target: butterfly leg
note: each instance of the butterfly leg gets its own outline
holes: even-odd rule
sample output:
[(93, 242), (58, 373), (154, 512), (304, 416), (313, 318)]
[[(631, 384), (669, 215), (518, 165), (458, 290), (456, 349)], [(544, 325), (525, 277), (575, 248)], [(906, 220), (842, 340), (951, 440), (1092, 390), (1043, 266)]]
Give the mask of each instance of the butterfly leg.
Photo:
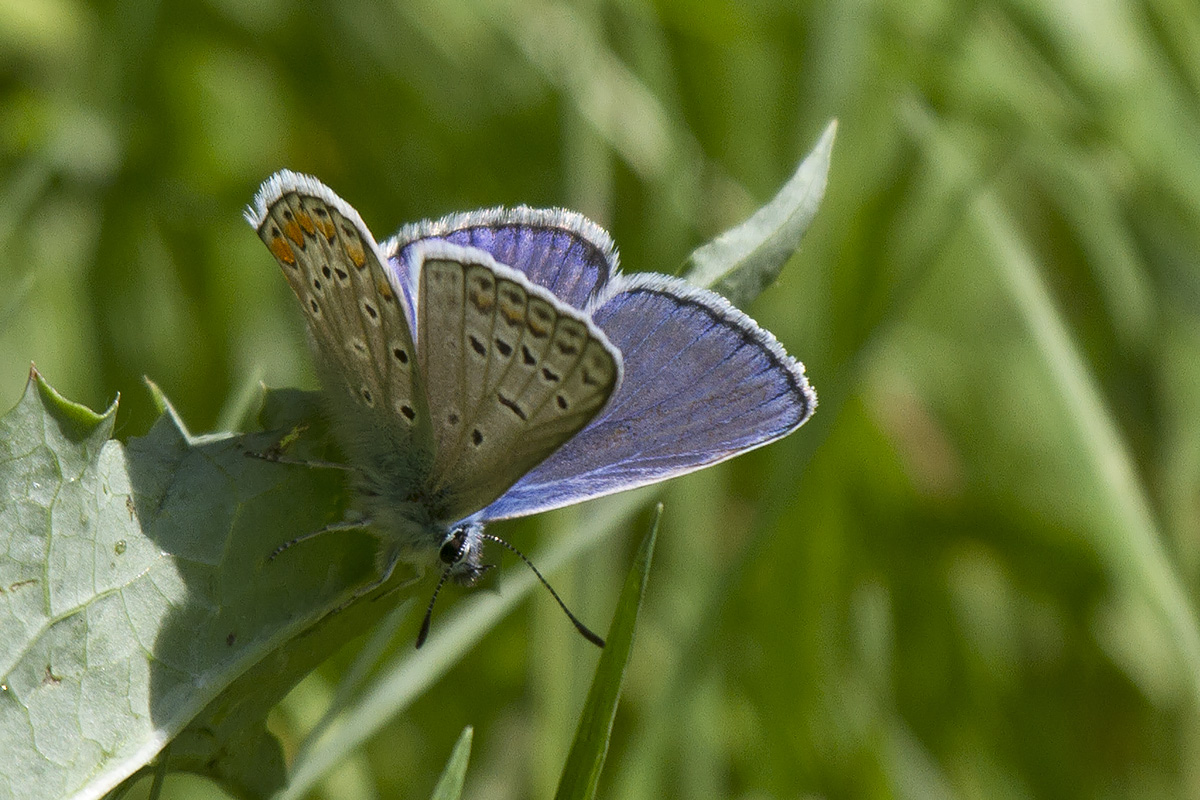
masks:
[(283, 455), (279, 447), (272, 447), (264, 451), (246, 451), (245, 455), (250, 458), (254, 458), (273, 463), (292, 465), (323, 469), (333, 469), (356, 473), (356, 468), (350, 465), (325, 460), (296, 458)]
[(267, 561), (272, 561), (285, 550), (293, 546), (321, 535), (334, 532), (367, 529), (372, 522), (368, 519), (361, 519), (334, 523), (313, 531), (298, 536), (281, 544), (268, 556)]
[[(331, 613), (340, 612), (354, 602), (374, 591), (389, 581), (399, 560), (399, 550), (391, 547), (387, 552), (378, 578), (365, 586), (355, 591), (347, 600), (337, 607)], [(414, 576), (381, 593), (372, 600), (376, 601), (382, 599), (394, 593), (408, 588), (418, 583), (424, 579), (426, 568), (422, 565), (415, 565), (416, 572)]]
[(318, 459), (305, 459), (289, 457), (269, 452), (255, 452), (247, 451), (246, 456), (274, 463), (300, 466), (323, 469), (333, 469), (351, 472), (358, 472), (356, 468), (350, 465)]

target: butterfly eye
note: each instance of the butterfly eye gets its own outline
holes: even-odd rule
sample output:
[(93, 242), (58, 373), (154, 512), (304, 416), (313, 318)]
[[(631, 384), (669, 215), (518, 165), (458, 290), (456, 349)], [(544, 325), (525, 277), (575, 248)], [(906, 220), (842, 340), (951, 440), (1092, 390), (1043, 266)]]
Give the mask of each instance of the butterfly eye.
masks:
[(465, 527), (461, 527), (454, 531), (445, 540), (439, 552), (439, 558), (445, 565), (454, 565), (461, 561), (466, 554), (467, 531)]

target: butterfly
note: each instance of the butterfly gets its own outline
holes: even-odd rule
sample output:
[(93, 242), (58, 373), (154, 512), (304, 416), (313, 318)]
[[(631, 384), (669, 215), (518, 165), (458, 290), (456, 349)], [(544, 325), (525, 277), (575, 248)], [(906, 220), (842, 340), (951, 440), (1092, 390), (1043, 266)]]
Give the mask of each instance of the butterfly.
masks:
[[(406, 226), (378, 244), (354, 208), (314, 177), (284, 170), (265, 180), (245, 215), (280, 266), (303, 311), (334, 437), (346, 456), (363, 519), (331, 528), (366, 527), (381, 539), (380, 576), (368, 589), (384, 584), (399, 561), (443, 570), (434, 597), (448, 578), (472, 586), (489, 567), (481, 562), (485, 540), (516, 549), (484, 529), (492, 521), (529, 515), (672, 478), (725, 460), (790, 434), (812, 415), (817, 401), (801, 363), (789, 356), (773, 336), (719, 295), (668, 275), (619, 272), (617, 251), (607, 231), (577, 213), (560, 209), (500, 208), (462, 213)], [(596, 644), (603, 644), (549, 589), (577, 628)], [(425, 641), (433, 606), (431, 601), (416, 644)]]

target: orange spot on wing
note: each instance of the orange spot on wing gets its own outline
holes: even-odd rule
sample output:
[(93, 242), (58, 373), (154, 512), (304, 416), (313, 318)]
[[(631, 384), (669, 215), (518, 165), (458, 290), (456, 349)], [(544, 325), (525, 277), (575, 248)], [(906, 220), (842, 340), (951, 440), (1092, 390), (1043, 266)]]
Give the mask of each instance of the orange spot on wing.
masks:
[(296, 212), (296, 220), (308, 235), (314, 235), (317, 228), (313, 219), (305, 210), (300, 210)]
[(276, 236), (268, 244), (269, 249), (278, 260), (291, 266), (296, 266), (296, 257), (294, 252), (291, 247), (282, 237)]
[(299, 225), (293, 220), (289, 220), (283, 223), (283, 230), (287, 237), (293, 241), (298, 246), (303, 247), (304, 244), (303, 233)]
[(327, 216), (323, 217), (319, 216), (314, 221), (316, 225), (328, 241), (332, 242), (336, 232), (333, 223), (329, 220)]
[(531, 334), (537, 338), (545, 338), (552, 332), (553, 326), (553, 321), (551, 315), (543, 307), (531, 305), (527, 319), (527, 325)]
[(489, 312), (495, 305), (495, 299), (494, 295), (477, 289), (473, 287), (468, 290), (468, 298), (473, 305), (481, 312)]
[(360, 269), (364, 268), (366, 261), (366, 255), (365, 250), (361, 241), (357, 236), (348, 236), (343, 237), (344, 247), (347, 254), (356, 267)]

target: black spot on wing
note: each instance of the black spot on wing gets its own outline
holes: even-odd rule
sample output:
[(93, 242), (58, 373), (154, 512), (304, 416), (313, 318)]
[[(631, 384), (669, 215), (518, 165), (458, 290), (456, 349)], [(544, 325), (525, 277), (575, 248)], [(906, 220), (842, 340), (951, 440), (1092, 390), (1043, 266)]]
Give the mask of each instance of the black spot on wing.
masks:
[(527, 421), (527, 414), (517, 403), (501, 394), (497, 392), (497, 398), (500, 403), (511, 411), (523, 421)]

